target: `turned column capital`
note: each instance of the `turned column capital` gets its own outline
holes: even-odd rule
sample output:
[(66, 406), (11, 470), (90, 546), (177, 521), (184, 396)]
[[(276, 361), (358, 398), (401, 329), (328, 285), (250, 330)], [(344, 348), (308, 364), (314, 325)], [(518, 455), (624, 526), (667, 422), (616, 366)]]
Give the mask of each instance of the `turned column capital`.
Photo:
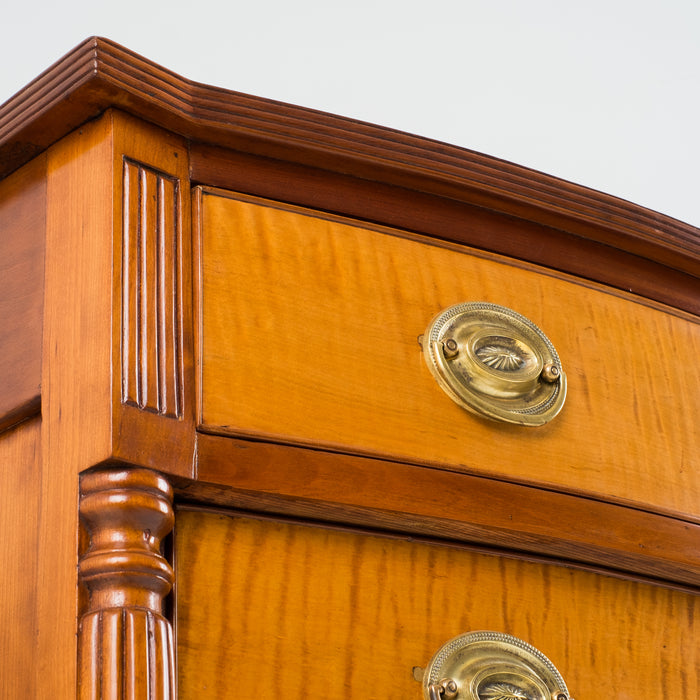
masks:
[(163, 476), (146, 468), (114, 467), (84, 473), (81, 478), (80, 519), (88, 538), (87, 547), (79, 561), (79, 578), (87, 593), (80, 626), (80, 697), (84, 700), (100, 700), (107, 697), (142, 697), (151, 700), (172, 700), (175, 696), (172, 631), (171, 624), (162, 614), (163, 600), (172, 588), (174, 578), (172, 568), (161, 552), (162, 539), (173, 529), (172, 488)]
[(162, 539), (172, 530), (174, 519), (172, 507), (172, 488), (165, 478), (151, 470), (123, 468), (97, 471), (84, 474), (81, 481), (80, 516), (89, 537), (89, 545), (79, 564), (80, 579), (89, 592), (88, 611), (126, 606), (141, 607), (160, 612), (162, 599), (171, 589), (173, 582), (173, 570), (160, 551)]

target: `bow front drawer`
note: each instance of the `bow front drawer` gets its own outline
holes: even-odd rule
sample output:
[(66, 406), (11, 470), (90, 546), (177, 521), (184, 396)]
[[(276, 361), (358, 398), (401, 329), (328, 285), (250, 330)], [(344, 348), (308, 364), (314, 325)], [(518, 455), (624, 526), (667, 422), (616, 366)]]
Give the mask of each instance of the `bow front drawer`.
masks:
[[(592, 494), (675, 514), (700, 516), (700, 430), (696, 417), (700, 408), (700, 327), (694, 317), (625, 293), (513, 260), (395, 230), (218, 190), (200, 189), (196, 195), (198, 269), (200, 430), (225, 435), (244, 436), (473, 473)], [(449, 306), (469, 301), (484, 301), (513, 309), (539, 326), (555, 346), (568, 379), (568, 395), (561, 413), (543, 427), (528, 427), (500, 423), (470, 414), (447, 397), (428, 370), (418, 340), (432, 317)]]

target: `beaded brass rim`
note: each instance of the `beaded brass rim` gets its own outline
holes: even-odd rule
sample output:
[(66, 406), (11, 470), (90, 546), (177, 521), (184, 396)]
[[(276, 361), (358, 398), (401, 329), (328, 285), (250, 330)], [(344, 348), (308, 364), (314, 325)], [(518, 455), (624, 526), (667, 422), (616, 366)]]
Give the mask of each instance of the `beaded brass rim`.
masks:
[(454, 638), (441, 647), (431, 660), (424, 672), (423, 689), (425, 700), (450, 697), (459, 700), (573, 700), (561, 675), (552, 662), (540, 651), (526, 642), (510, 635), (488, 631), (476, 631)]
[(543, 425), (556, 416), (563, 406), (566, 395), (566, 377), (557, 352), (550, 340), (531, 320), (508, 308), (485, 302), (466, 302), (445, 309), (430, 322), (421, 342), (427, 365), (440, 386), (457, 404), (474, 413), (495, 420), (529, 426)]

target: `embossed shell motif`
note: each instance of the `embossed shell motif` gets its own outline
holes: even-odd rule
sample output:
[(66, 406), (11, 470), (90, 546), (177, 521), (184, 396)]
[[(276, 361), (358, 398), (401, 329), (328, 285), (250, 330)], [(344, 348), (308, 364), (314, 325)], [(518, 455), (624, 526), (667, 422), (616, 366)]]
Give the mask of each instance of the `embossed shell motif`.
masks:
[(479, 700), (531, 700), (528, 694), (524, 691), (514, 686), (507, 683), (494, 683), (479, 691)]
[(476, 352), (477, 357), (486, 365), (495, 369), (510, 372), (520, 369), (525, 363), (525, 359), (517, 352), (512, 348), (501, 345), (490, 344), (478, 349)]

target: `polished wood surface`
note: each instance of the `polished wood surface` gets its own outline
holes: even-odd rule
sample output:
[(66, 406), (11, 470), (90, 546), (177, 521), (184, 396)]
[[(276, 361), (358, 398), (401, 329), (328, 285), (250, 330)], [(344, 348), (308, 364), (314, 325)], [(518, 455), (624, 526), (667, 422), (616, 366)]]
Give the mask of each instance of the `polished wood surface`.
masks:
[[(205, 430), (377, 456), (578, 492), (696, 520), (700, 517), (700, 481), (692, 463), (700, 445), (697, 387), (700, 383), (700, 325), (690, 317), (563, 276), (451, 246), (314, 213), (204, 189), (200, 201), (201, 419)], [(544, 427), (529, 429), (487, 421), (465, 412), (443, 393), (426, 367), (417, 340), (434, 314), (462, 301), (488, 301), (515, 309), (543, 329), (557, 348), (568, 377), (568, 397), (562, 414)]]
[(321, 521), (372, 526), (389, 531), (426, 535), (497, 547), (537, 556), (553, 557), (570, 563), (664, 580), (670, 585), (700, 587), (700, 525), (616, 504), (488, 478), (392, 462), (227, 437), (200, 435), (198, 442), (198, 482), (176, 481), (178, 499), (289, 515)]
[(37, 610), (40, 596), (48, 593), (39, 589), (37, 552), (40, 539), (40, 525), (37, 518), (40, 506), (41, 458), (41, 424), (37, 417), (0, 435), (0, 462), (2, 466), (0, 486), (0, 575), (0, 675), (0, 697), (7, 700), (22, 700), (39, 697), (36, 690), (40, 686), (37, 677), (36, 637), (38, 633)]
[[(121, 263), (129, 260), (129, 249), (122, 246), (122, 233), (131, 231), (122, 214), (129, 210), (130, 192), (124, 186), (125, 156), (164, 172), (163, 161), (177, 163), (176, 175), (186, 171), (188, 163), (178, 161), (178, 138), (164, 138), (161, 131), (111, 112), (72, 133), (47, 152), (47, 207), (45, 293), (43, 327), (42, 408), (42, 473), (39, 517), (42, 527), (38, 550), (38, 586), (52, 594), (39, 598), (37, 656), (42, 691), (37, 696), (72, 697), (76, 687), (78, 584), (76, 572), (78, 520), (78, 478), (81, 471), (119, 458), (148, 467), (156, 460), (161, 469), (187, 476), (192, 470), (194, 433), (192, 408), (188, 420), (169, 417), (157, 401), (153, 411), (128, 404), (128, 389), (123, 397), (122, 357), (123, 319), (132, 307), (122, 305)], [(154, 307), (146, 305), (141, 317), (152, 345), (164, 340), (157, 317), (147, 312)], [(145, 268), (142, 289), (161, 303), (166, 295), (154, 293), (158, 274), (152, 266)], [(145, 353), (142, 366), (148, 370), (158, 366), (159, 355)], [(153, 217), (146, 205), (146, 221), (157, 221), (164, 235), (168, 217)], [(192, 367), (191, 348), (187, 360), (182, 350), (179, 368)], [(177, 312), (188, 324), (189, 314), (179, 298)], [(181, 387), (181, 396), (193, 396), (193, 382), (188, 376), (188, 388)], [(177, 259), (179, 265), (189, 250), (182, 243)], [(167, 266), (168, 252), (163, 250), (159, 270)], [(126, 189), (126, 208), (121, 196)], [(157, 248), (157, 235), (150, 243)]]
[[(129, 229), (123, 218), (124, 156), (165, 172), (163, 161), (166, 157), (177, 164), (176, 174), (187, 173), (186, 151), (177, 152), (178, 138), (161, 138), (163, 132), (111, 111), (65, 138), (47, 151), (46, 214), (46, 246), (42, 355), (41, 469), (36, 517), (41, 527), (36, 551), (37, 589), (43, 592), (37, 600), (37, 630), (34, 651), (37, 697), (74, 697), (77, 683), (77, 621), (79, 606), (76, 562), (78, 554), (78, 479), (81, 471), (120, 458), (149, 467), (155, 460), (163, 470), (189, 476), (193, 465), (194, 423), (193, 402), (190, 398), (187, 421), (181, 403), (179, 418), (160, 413), (160, 402), (153, 411), (127, 404), (128, 396), (123, 396), (121, 347), (123, 317), (121, 263), (129, 258), (122, 245), (122, 232)], [(189, 368), (188, 386), (180, 392), (184, 398), (195, 394), (191, 377), (192, 347), (180, 355), (181, 368)], [(152, 293), (159, 275), (150, 267), (142, 287)], [(190, 329), (189, 311), (178, 297), (177, 312)], [(140, 318), (153, 322), (146, 332), (162, 327), (146, 312)], [(177, 260), (179, 265), (190, 250), (182, 242)], [(149, 354), (142, 366), (152, 370), (152, 358)], [(179, 222), (180, 230), (190, 227), (184, 216)], [(183, 184), (185, 207), (189, 206), (188, 190)], [(160, 260), (160, 271), (165, 265), (166, 254)], [(164, 335), (156, 333), (157, 343)]]
[(187, 145), (183, 139), (117, 111), (106, 114), (113, 124), (112, 183), (114, 198), (114, 247), (111, 260), (112, 304), (111, 314), (112, 440), (110, 457), (180, 476), (192, 476), (194, 460), (195, 421), (194, 350), (191, 292), (192, 265)]
[(182, 321), (180, 311), (182, 292), (182, 255), (181, 202), (178, 179), (140, 163), (125, 159), (123, 166), (123, 212), (122, 271), (121, 366), (122, 402), (150, 412), (181, 419), (183, 412), (183, 400)]
[(424, 667), (442, 644), (460, 633), (484, 629), (512, 634), (534, 644), (556, 664), (576, 700), (648, 697), (695, 698), (700, 692), (700, 597), (590, 573), (407, 540), (182, 509), (176, 515), (175, 563), (178, 571), (176, 623), (178, 628), (179, 687), (182, 698), (240, 698), (252, 692), (259, 698), (422, 698), (421, 687), (412, 677), (413, 666)]
[(182, 234), (190, 228), (187, 150), (182, 139), (117, 112), (109, 112), (62, 140), (48, 152), (47, 205), (47, 239), (46, 274), (54, 287), (48, 288), (44, 324), (44, 377), (47, 390), (42, 400), (56, 406), (61, 418), (61, 430), (86, 431), (92, 439), (73, 445), (75, 468), (79, 470), (115, 458), (183, 476), (191, 475), (194, 457), (194, 403), (190, 236)]
[[(448, 206), (451, 201), (463, 202), (580, 236), (604, 248), (618, 249), (697, 276), (700, 269), (700, 237), (696, 228), (613, 197), (500, 160), (438, 142), (344, 118), (190, 82), (108, 40), (92, 37), (81, 44), (0, 108), (0, 175), (10, 172), (67, 133), (113, 106), (172, 131), (191, 141), (316, 168), (319, 173), (341, 173), (415, 193), (436, 195)], [(517, 256), (539, 263), (537, 251), (525, 243)], [(560, 269), (567, 269), (567, 257), (559, 258)], [(497, 238), (490, 249), (498, 251)]]
[(78, 692), (79, 700), (99, 700), (110, 698), (125, 700), (172, 700), (176, 697), (172, 632), (170, 622), (163, 616), (163, 598), (170, 592), (173, 581), (173, 570), (161, 553), (162, 540), (173, 527), (172, 489), (165, 478), (150, 470), (115, 468), (85, 473), (81, 479), (80, 519), (86, 533), (87, 545), (79, 561), (79, 579), (87, 594), (79, 625)]
[(39, 411), (40, 406), (42, 313), (43, 305), (44, 245), (46, 207), (46, 157), (39, 157), (14, 174), (0, 183), (0, 347), (0, 431), (9, 426)]
[(76, 689), (77, 632), (78, 472), (105, 459), (111, 442), (110, 401), (111, 288), (109, 283), (112, 254), (112, 210), (104, 202), (111, 202), (112, 182), (112, 144), (110, 119), (104, 119), (78, 130), (49, 150), (47, 157), (47, 217), (45, 287), (42, 360), (42, 457), (41, 498), (38, 518), (42, 528), (38, 551), (38, 589), (47, 592), (40, 600), (36, 655), (39, 683), (36, 697), (74, 698)]
[(193, 181), (258, 196), (390, 226), (532, 262), (556, 270), (565, 271), (583, 279), (591, 280), (700, 315), (700, 283), (697, 274), (685, 273), (651, 259), (591, 240), (580, 233), (543, 225), (534, 217), (527, 219), (503, 215), (496, 207), (489, 209), (458, 200), (377, 181), (270, 158), (266, 158), (194, 142), (190, 148), (191, 175)]

